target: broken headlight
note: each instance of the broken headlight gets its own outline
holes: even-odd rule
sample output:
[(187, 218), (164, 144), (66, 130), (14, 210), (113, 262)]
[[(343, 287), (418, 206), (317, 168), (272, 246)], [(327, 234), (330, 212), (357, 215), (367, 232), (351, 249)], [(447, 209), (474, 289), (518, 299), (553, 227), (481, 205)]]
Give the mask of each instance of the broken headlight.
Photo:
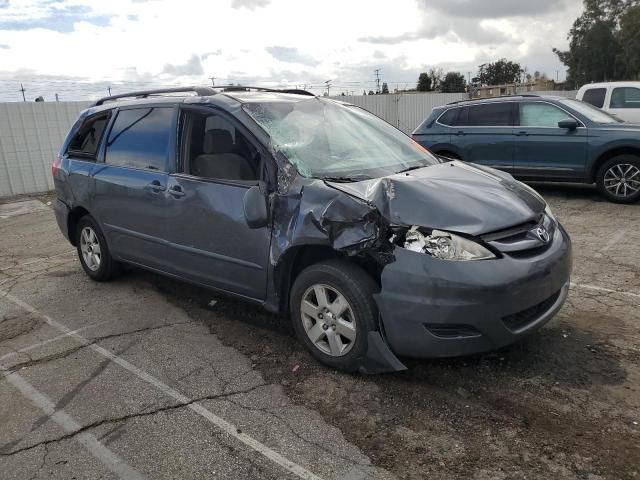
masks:
[(494, 254), (480, 244), (457, 235), (447, 232), (436, 230), (432, 230), (430, 234), (423, 234), (415, 225), (407, 233), (405, 237), (404, 248), (411, 251), (425, 253), (439, 259), (447, 260), (460, 261), (482, 260), (496, 258)]

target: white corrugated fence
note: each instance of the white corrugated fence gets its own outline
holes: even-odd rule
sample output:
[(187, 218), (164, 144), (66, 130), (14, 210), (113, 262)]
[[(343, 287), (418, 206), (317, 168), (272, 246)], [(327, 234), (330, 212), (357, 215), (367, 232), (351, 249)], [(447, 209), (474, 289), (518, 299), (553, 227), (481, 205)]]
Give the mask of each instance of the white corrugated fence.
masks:
[(58, 102), (52, 103), (40, 102), (18, 103), (0, 103), (0, 196), (6, 196), (42, 192), (53, 189), (53, 182), (51, 174), (51, 165), (69, 129), (78, 117), (79, 112), (87, 106), (89, 102)]

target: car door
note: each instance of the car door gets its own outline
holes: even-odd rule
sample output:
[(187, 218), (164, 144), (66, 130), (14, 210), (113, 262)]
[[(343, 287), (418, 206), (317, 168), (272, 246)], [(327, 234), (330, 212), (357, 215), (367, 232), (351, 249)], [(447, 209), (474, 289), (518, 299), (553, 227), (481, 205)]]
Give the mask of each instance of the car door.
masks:
[(640, 123), (640, 88), (627, 86), (625, 87), (617, 87), (613, 88), (610, 97), (607, 111), (611, 114), (616, 116), (620, 119), (632, 123)]
[(103, 163), (97, 164), (94, 173), (94, 204), (98, 220), (102, 225), (111, 250), (115, 257), (156, 269), (164, 270), (167, 266), (166, 210), (168, 201), (165, 193), (167, 186), (169, 160), (174, 158), (177, 108), (170, 106), (148, 106), (118, 110), (109, 130), (105, 144)]
[(264, 300), (266, 292), (270, 238), (270, 227), (249, 229), (244, 216), (243, 199), (249, 188), (257, 184), (262, 175), (261, 161), (268, 156), (239, 123), (223, 112), (210, 108), (184, 108), (181, 115), (181, 133), (180, 162), (169, 180), (167, 217), (173, 272), (193, 281), (255, 299)]
[(467, 106), (460, 113), (451, 134), (451, 143), (456, 146), (460, 155), (463, 160), (511, 172), (513, 165), (513, 102), (500, 101)]
[[(515, 128), (515, 142), (514, 175), (525, 178), (553, 179), (557, 180), (568, 179), (579, 179), (584, 178), (588, 144), (588, 131), (582, 123), (568, 112), (556, 105), (547, 102), (537, 101), (525, 101), (518, 104), (518, 124)], [(578, 128), (574, 129), (560, 128), (558, 122), (573, 117), (578, 123)]]

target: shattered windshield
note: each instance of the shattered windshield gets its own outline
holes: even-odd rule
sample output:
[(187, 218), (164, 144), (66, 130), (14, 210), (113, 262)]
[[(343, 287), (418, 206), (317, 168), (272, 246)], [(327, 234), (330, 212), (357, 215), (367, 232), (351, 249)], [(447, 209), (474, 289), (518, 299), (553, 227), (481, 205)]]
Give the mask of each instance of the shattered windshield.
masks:
[(359, 108), (316, 97), (294, 102), (270, 102), (248, 103), (244, 105), (245, 110), (269, 134), (276, 149), (282, 152), (303, 176), (342, 180), (357, 180), (384, 176), (439, 163), (437, 159), (408, 137), (377, 117)]

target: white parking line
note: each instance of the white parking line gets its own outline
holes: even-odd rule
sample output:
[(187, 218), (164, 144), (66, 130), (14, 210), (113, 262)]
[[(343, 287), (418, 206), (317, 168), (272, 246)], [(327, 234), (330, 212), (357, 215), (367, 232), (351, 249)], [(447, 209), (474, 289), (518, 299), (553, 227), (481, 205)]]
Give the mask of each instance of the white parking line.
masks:
[[(62, 410), (56, 410), (55, 404), (43, 394), (36, 389), (19, 374), (12, 372), (4, 378), (15, 387), (23, 396), (31, 401), (35, 406), (41, 410), (68, 433), (72, 433), (82, 428), (78, 422)], [(145, 477), (126, 463), (108, 448), (104, 445), (93, 435), (87, 432), (81, 432), (74, 438), (82, 445), (95, 457), (99, 460), (112, 472), (120, 478), (124, 480), (144, 480)], [(0, 370), (4, 368), (0, 364)]]
[(272, 462), (278, 465), (302, 479), (307, 480), (323, 480), (310, 471), (288, 459), (279, 453), (250, 436), (242, 432), (234, 425), (213, 413), (204, 407), (196, 403), (191, 403), (193, 400), (174, 389), (157, 378), (120, 357), (96, 344), (92, 344), (86, 339), (27, 303), (5, 291), (0, 290), (0, 296), (21, 307), (31, 313), (39, 316), (49, 325), (74, 338), (80, 343), (109, 359), (182, 404), (207, 420), (232, 437), (243, 443)]
[(85, 330), (101, 325), (108, 322), (105, 321), (79, 328), (70, 332), (61, 334), (52, 338), (36, 343), (15, 351), (6, 354), (0, 357), (0, 361), (4, 360), (17, 355), (23, 353), (36, 349), (47, 344), (52, 343), (65, 337), (67, 337), (79, 332)]
[(640, 298), (640, 294), (636, 293), (619, 290), (615, 290), (586, 284), (579, 284), (571, 282), (570, 287), (573, 288), (580, 288), (608, 293), (613, 293), (630, 296)]

